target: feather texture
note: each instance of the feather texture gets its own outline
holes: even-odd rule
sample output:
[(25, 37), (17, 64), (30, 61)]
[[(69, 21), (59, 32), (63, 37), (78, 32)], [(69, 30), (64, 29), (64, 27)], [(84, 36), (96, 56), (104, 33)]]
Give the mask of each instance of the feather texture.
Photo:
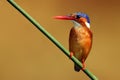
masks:
[[(89, 28), (85, 27), (73, 27), (70, 32), (69, 39), (69, 51), (73, 53), (74, 55), (79, 61), (84, 62), (86, 59), (88, 55), (92, 45), (92, 33)], [(81, 69), (76, 65), (75, 66), (75, 70), (78, 71)]]

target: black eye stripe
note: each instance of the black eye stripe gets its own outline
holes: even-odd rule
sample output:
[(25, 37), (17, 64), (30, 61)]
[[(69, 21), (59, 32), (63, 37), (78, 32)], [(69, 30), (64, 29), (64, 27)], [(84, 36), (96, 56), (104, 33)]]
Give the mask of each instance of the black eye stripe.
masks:
[(78, 15), (76, 15), (77, 20), (79, 18), (81, 17)]

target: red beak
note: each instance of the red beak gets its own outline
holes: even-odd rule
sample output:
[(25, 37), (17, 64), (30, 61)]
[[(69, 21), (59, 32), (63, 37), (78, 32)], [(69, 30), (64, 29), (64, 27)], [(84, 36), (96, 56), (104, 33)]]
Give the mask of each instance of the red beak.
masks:
[(66, 20), (75, 20), (75, 18), (70, 16), (56, 16), (53, 18), (57, 19)]

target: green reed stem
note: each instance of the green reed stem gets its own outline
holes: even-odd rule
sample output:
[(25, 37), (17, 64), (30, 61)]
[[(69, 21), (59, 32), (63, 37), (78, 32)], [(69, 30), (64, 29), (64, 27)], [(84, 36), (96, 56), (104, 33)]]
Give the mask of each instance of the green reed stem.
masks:
[[(42, 27), (38, 22), (34, 19), (26, 12), (15, 2), (13, 1), (15, 0), (6, 0), (15, 8), (26, 18), (38, 29), (51, 41), (62, 51), (63, 51), (63, 52), (66, 56), (70, 57), (70, 52), (63, 47), (55, 38)], [(95, 75), (93, 75), (88, 69), (84, 69), (86, 70), (83, 70), (86, 75), (92, 80), (98, 80)], [(82, 68), (82, 65), (80, 61), (73, 56), (72, 56), (71, 60), (80, 67)]]

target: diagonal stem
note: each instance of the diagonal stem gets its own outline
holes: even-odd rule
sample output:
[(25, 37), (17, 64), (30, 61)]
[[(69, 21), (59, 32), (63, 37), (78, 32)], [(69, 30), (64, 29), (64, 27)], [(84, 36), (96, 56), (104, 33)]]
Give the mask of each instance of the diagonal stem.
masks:
[[(6, 0), (15, 8), (26, 18), (38, 29), (51, 41), (62, 51), (63, 51), (63, 52), (66, 56), (70, 57), (70, 52), (63, 47), (55, 38), (42, 27), (38, 22), (34, 19), (26, 12), (13, 0)], [(95, 75), (92, 74), (88, 69), (84, 69), (83, 72), (92, 80), (98, 80)], [(71, 60), (80, 67), (82, 68), (82, 65), (80, 61), (73, 56), (72, 56)]]

